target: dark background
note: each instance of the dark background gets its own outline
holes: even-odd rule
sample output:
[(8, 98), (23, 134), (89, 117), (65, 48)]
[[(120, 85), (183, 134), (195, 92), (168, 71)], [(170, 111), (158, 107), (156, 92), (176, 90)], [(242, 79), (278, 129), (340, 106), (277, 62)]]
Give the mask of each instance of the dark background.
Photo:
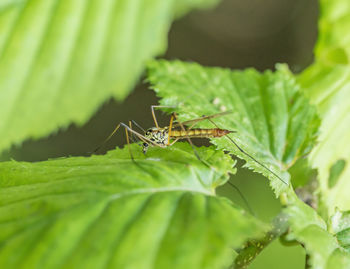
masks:
[[(173, 24), (169, 33), (169, 39), (168, 49), (164, 57), (168, 59), (180, 59), (186, 61), (194, 61), (203, 65), (227, 67), (234, 69), (243, 69), (249, 67), (253, 67), (259, 70), (273, 69), (277, 62), (287, 63), (292, 71), (296, 73), (301, 71), (313, 61), (313, 49), (317, 36), (318, 2), (314, 0), (224, 0), (215, 9), (202, 11), (195, 11), (180, 19)], [(104, 140), (118, 122), (133, 119), (145, 127), (153, 126), (152, 118), (150, 112), (150, 105), (157, 104), (157, 99), (153, 92), (147, 89), (147, 85), (141, 83), (141, 79), (133, 92), (121, 104), (111, 100), (104, 104), (90, 120), (83, 126), (79, 127), (72, 125), (66, 129), (38, 141), (27, 141), (2, 155), (1, 160), (35, 161), (64, 156), (86, 155)], [(270, 189), (266, 179), (245, 169), (239, 169), (238, 173), (231, 178), (231, 182), (236, 184), (248, 201), (254, 212), (259, 218), (269, 221), (280, 209), (279, 204)], [(277, 240), (261, 253), (250, 268), (304, 268), (304, 251), (300, 246), (290, 247), (284, 247)], [(245, 206), (235, 190), (227, 184), (218, 190), (219, 194), (225, 195), (241, 205)], [(100, 153), (124, 144), (125, 138), (120, 134), (113, 138)], [(166, 124), (167, 117), (160, 115), (160, 122)], [(239, 161), (238, 166), (243, 164)]]

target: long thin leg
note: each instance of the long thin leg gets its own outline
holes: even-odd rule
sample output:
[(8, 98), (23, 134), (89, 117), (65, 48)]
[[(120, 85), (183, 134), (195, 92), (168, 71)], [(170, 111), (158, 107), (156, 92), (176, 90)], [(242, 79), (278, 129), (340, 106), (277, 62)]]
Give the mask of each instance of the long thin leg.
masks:
[[(135, 139), (134, 135), (132, 132), (130, 136), (131, 141), (133, 141), (134, 143)], [(132, 125), (132, 121), (130, 120), (128, 121), (129, 125), (129, 128), (132, 129), (133, 129)]]
[[(186, 130), (183, 124), (179, 121), (177, 116), (175, 112), (174, 112), (170, 119), (168, 137), (168, 146), (171, 146), (176, 143), (179, 139), (180, 138), (176, 138), (172, 143), (169, 143), (170, 141), (171, 132), (173, 123), (173, 119), (175, 118), (178, 124), (181, 128), (182, 130), (186, 132), (186, 133), (196, 125), (199, 121), (194, 123)], [(229, 181), (228, 180), (229, 185), (235, 189), (236, 190), (243, 201), (252, 215), (255, 216), (254, 212), (251, 208), (248, 202), (238, 188), (238, 187)], [(197, 159), (207, 166), (207, 167), (212, 168), (209, 163), (201, 159), (192, 142), (189, 136), (187, 134), (187, 139), (191, 146)], [(209, 120), (211, 119), (206, 116), (202, 117)]]
[[(274, 172), (262, 163), (246, 152), (229, 136), (227, 135), (225, 135), (237, 148), (240, 151), (251, 159), (264, 168), (275, 176), (285, 184), (288, 186), (289, 184), (286, 182)], [(212, 124), (218, 128), (219, 128), (217, 124), (213, 121), (210, 119), (208, 119)]]
[[(255, 216), (255, 215), (248, 202), (245, 198), (241, 192), (239, 189), (237, 189), (239, 188), (229, 181), (228, 180), (229, 185), (235, 189), (236, 190), (243, 201), (252, 215)], [(192, 148), (198, 160), (202, 162), (205, 165), (210, 168), (213, 168), (209, 163), (201, 159), (192, 142), (190, 138), (187, 135), (187, 139), (191, 145)], [(193, 123), (190, 128), (186, 131), (182, 123), (179, 121), (177, 119), (176, 113), (174, 113), (174, 116), (181, 127), (185, 132), (186, 132), (192, 128), (197, 123)], [(169, 135), (170, 133), (172, 123), (172, 121), (171, 119), (169, 126)], [(178, 141), (178, 137), (176, 140), (172, 142), (169, 146), (174, 144), (174, 143)]]
[(129, 131), (131, 134), (130, 139), (135, 143), (142, 147), (141, 145), (136, 142), (135, 137), (135, 136), (139, 138), (142, 142), (143, 141), (142, 139), (137, 132), (132, 129), (132, 120), (129, 120), (129, 127), (124, 124), (125, 123), (120, 123), (124, 128), (129, 151), (130, 157), (134, 165), (135, 165), (141, 169), (149, 173), (149, 171), (143, 167), (140, 163), (136, 162), (136, 161), (133, 156), (130, 144), (129, 137)]
[(251, 214), (254, 216), (255, 216), (255, 214), (251, 207), (250, 206), (247, 200), (237, 186), (230, 182), (230, 180), (228, 180), (227, 183), (233, 188), (234, 188), (239, 195), (242, 200)]
[[(133, 133), (132, 132), (130, 138), (132, 142), (140, 146), (141, 147), (142, 147), (140, 140), (138, 142), (136, 139), (136, 135)], [(132, 120), (129, 120), (129, 125), (130, 129), (133, 129), (132, 123), (137, 123)]]
[[(242, 193), (239, 189), (239, 188), (229, 181), (228, 180), (228, 184), (236, 190), (248, 209), (253, 216), (255, 216), (254, 212), (251, 208), (248, 202)], [(210, 164), (205, 161), (201, 159), (199, 155), (195, 149), (193, 144), (190, 138), (187, 135), (187, 138), (198, 160), (200, 161), (208, 167), (211, 168), (213, 168)], [(174, 111), (174, 116), (181, 127), (186, 133), (191, 129), (198, 123), (196, 122), (194, 122), (186, 131), (183, 124), (179, 121), (178, 121), (176, 113)], [(170, 132), (172, 124), (172, 117), (169, 126), (169, 135), (170, 133)], [(174, 144), (174, 143), (178, 141), (178, 137), (176, 140), (172, 142), (169, 146)], [(211, 119), (207, 117), (204, 117), (209, 120)]]
[(159, 128), (159, 127), (155, 114), (154, 108), (176, 108), (173, 106), (166, 106), (156, 105), (152, 105), (151, 108), (152, 116), (156, 127)]
[(150, 143), (156, 145), (154, 146), (158, 146), (160, 145), (156, 144), (155, 143), (139, 133), (132, 129), (132, 123), (133, 122), (129, 121), (129, 126), (123, 123), (120, 123), (120, 125), (124, 127), (125, 131), (126, 138), (128, 146), (129, 153), (131, 158), (134, 163), (141, 167), (135, 160), (131, 149), (129, 137), (129, 133), (130, 131), (131, 135), (130, 137), (132, 141), (134, 139), (133, 136), (134, 135), (141, 140), (141, 141)]
[(111, 138), (118, 130), (121, 125), (121, 123), (119, 123), (112, 132), (101, 144), (101, 145), (96, 148), (92, 153), (92, 154), (96, 153), (100, 148), (101, 150), (101, 147), (105, 145), (105, 143), (109, 141)]
[(156, 127), (159, 128), (159, 126), (155, 115), (154, 108), (155, 107), (157, 106), (152, 105), (151, 108), (152, 116)]
[(126, 138), (127, 142), (129, 151), (132, 161), (135, 161), (132, 153), (129, 139), (128, 130), (126, 127), (125, 129)]
[[(210, 166), (201, 159), (192, 142), (189, 136), (188, 135), (186, 130), (183, 124), (179, 121), (176, 113), (174, 111), (169, 125), (169, 135), (170, 133), (170, 125), (172, 125), (172, 119), (175, 118), (178, 123), (183, 131), (186, 133), (186, 138), (190, 144), (193, 150), (195, 155), (199, 161), (200, 161), (206, 165), (210, 167)], [(169, 136), (170, 138), (170, 135)]]
[(174, 115), (175, 114), (171, 115), (170, 121), (168, 129), (168, 138), (167, 145), (170, 145), (170, 140), (172, 128), (174, 116)]
[(180, 138), (176, 138), (175, 140), (171, 142), (168, 146), (171, 146), (176, 143), (179, 139)]
[[(136, 137), (134, 133), (131, 133), (130, 138), (132, 142), (137, 143), (135, 137)], [(133, 129), (132, 122), (132, 120), (129, 120), (129, 128), (132, 129)]]
[(130, 127), (123, 123), (120, 123), (120, 125), (127, 129), (128, 129), (128, 131), (134, 134), (141, 140), (144, 142), (146, 142), (153, 145), (154, 146), (163, 147), (161, 146), (143, 135), (142, 135), (134, 130), (130, 128)]
[[(182, 122), (183, 125), (189, 126), (191, 124), (195, 125), (196, 124), (199, 122), (203, 121), (207, 119), (211, 119), (214, 118), (219, 117), (230, 114), (233, 112), (231, 111), (227, 111), (225, 112), (219, 113), (207, 116), (205, 116), (205, 115), (199, 118)], [(177, 127), (180, 125), (176, 123), (172, 126)]]
[[(177, 123), (174, 125), (178, 126), (185, 125), (184, 123), (188, 123), (188, 124), (192, 123), (192, 125), (186, 130), (191, 130), (197, 123), (206, 119), (222, 116), (232, 113), (232, 111), (227, 111), (225, 112), (220, 113), (213, 115), (207, 116), (203, 116), (193, 122), (193, 120), (188, 121), (183, 123), (179, 122), (175, 122)], [(152, 116), (155, 124), (158, 129), (159, 127), (155, 114), (154, 108), (177, 108), (174, 106), (166, 106), (156, 105), (152, 105), (151, 108)], [(171, 132), (171, 129), (169, 125), (169, 132)], [(136, 126), (136, 122), (133, 121), (133, 122)], [(142, 129), (144, 128), (137, 126)], [(168, 140), (168, 145), (169, 143), (169, 138)], [(176, 120), (178, 121), (177, 117)]]
[[(200, 119), (200, 120), (197, 121), (192, 123), (193, 124), (189, 126), (187, 130), (189, 131), (190, 130), (197, 124), (203, 120), (210, 120), (208, 121), (212, 122), (211, 118), (216, 117), (216, 115), (208, 116), (203, 115)], [(236, 131), (232, 131), (230, 130), (231, 133), (236, 133)], [(217, 125), (215, 126), (220, 129)], [(227, 114), (226, 112), (225, 114)]]
[(136, 121), (132, 120), (131, 121), (132, 123), (141, 130), (145, 133), (146, 132), (145, 129), (140, 126)]

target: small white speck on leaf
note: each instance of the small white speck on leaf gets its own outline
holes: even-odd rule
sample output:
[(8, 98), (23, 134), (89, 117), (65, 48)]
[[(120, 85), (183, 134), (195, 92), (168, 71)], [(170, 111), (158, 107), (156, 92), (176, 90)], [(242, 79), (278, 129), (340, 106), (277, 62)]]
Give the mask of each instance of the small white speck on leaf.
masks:
[(216, 97), (216, 99), (215, 97), (212, 103), (214, 104), (212, 105), (217, 105), (221, 102), (220, 98)]

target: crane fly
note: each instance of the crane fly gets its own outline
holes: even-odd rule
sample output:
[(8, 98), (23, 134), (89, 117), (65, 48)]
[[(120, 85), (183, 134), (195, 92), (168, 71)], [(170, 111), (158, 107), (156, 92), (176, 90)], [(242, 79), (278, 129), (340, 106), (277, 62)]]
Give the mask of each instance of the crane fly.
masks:
[[(143, 152), (146, 153), (149, 146), (169, 147), (176, 143), (179, 140), (188, 139), (191, 145), (193, 144), (190, 139), (197, 138), (212, 138), (221, 137), (230, 133), (235, 132), (229, 130), (218, 128), (202, 129), (204, 128), (193, 128), (195, 124), (201, 121), (208, 119), (225, 115), (231, 112), (226, 112), (213, 115), (209, 116), (205, 116), (193, 120), (182, 122), (178, 121), (176, 113), (173, 113), (170, 120), (169, 126), (163, 127), (164, 128), (159, 127), (155, 117), (154, 110), (152, 110), (152, 113), (154, 120), (156, 126), (146, 130), (145, 134), (142, 138), (146, 140), (143, 144)], [(174, 124), (174, 118), (178, 122)], [(183, 126), (189, 126), (187, 129)]]
[[(151, 108), (152, 115), (155, 126), (146, 130), (133, 120), (129, 120), (129, 126), (121, 122), (117, 125), (113, 131), (98, 148), (94, 150), (94, 152), (98, 151), (119, 129), (120, 127), (124, 127), (127, 142), (131, 158), (134, 160), (130, 146), (130, 140), (134, 141), (136, 136), (142, 143), (141, 148), (145, 155), (149, 147), (158, 147), (165, 148), (171, 146), (180, 140), (187, 139), (191, 146), (197, 158), (204, 163), (204, 161), (199, 156), (193, 145), (191, 139), (196, 138), (214, 138), (227, 137), (238, 149), (241, 152), (275, 176), (285, 184), (288, 185), (283, 179), (265, 165), (243, 150), (228, 134), (237, 132), (235, 131), (220, 128), (212, 119), (218, 117), (220, 117), (232, 113), (231, 111), (228, 111), (207, 116), (203, 116), (199, 118), (182, 122), (178, 120), (177, 114), (173, 112), (170, 119), (169, 125), (165, 127), (159, 127), (154, 110), (156, 108), (172, 108), (168, 106), (159, 106), (153, 105)], [(201, 128), (194, 128), (196, 124), (205, 120), (209, 121), (217, 128), (211, 128), (207, 129)], [(133, 129), (133, 124), (144, 133), (142, 134)]]
[[(204, 120), (222, 116), (223, 116), (232, 112), (225, 112), (216, 114), (209, 116), (203, 116), (196, 119), (183, 122), (178, 121), (176, 113), (172, 113), (169, 126), (163, 127), (159, 127), (157, 119), (155, 115), (154, 108), (170, 108), (167, 106), (151, 106), (152, 114), (155, 126), (146, 130), (142, 128), (139, 124), (132, 120), (129, 121), (129, 125), (120, 122), (113, 131), (102, 144), (102, 145), (95, 150), (94, 153), (111, 138), (118, 130), (121, 126), (125, 128), (126, 139), (128, 144), (130, 143), (130, 139), (135, 142), (134, 137), (136, 136), (139, 140), (143, 141), (142, 146), (142, 150), (145, 154), (150, 146), (155, 146), (163, 148), (171, 146), (181, 139), (204, 138), (210, 138), (221, 137), (235, 131), (218, 128), (202, 129), (204, 128), (193, 128), (197, 123)], [(143, 135), (133, 129), (133, 124), (143, 132)], [(189, 126), (186, 130), (184, 126)], [(128, 136), (130, 132), (131, 136)]]

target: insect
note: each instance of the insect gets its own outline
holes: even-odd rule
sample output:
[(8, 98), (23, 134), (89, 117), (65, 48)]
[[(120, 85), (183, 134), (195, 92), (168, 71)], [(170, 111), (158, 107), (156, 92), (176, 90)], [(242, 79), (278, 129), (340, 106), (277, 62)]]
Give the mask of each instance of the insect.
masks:
[[(118, 130), (121, 126), (125, 128), (126, 139), (128, 144), (130, 143), (130, 139), (135, 142), (135, 136), (142, 141), (142, 150), (145, 155), (150, 146), (155, 146), (163, 148), (171, 146), (181, 139), (188, 139), (192, 145), (191, 138), (206, 138), (221, 137), (230, 133), (235, 132), (219, 128), (204, 129), (202, 128), (193, 128), (197, 123), (204, 120), (222, 116), (223, 116), (232, 112), (225, 112), (216, 114), (209, 116), (203, 116), (200, 118), (183, 122), (178, 121), (176, 113), (172, 113), (169, 126), (161, 127), (160, 128), (154, 111), (155, 108), (168, 108), (168, 106), (157, 106), (153, 105), (151, 108), (152, 115), (155, 125), (156, 126), (145, 130), (133, 120), (129, 120), (129, 126), (123, 123), (119, 123), (114, 130), (101, 146), (109, 140)], [(133, 124), (143, 132), (143, 135), (133, 129)], [(187, 129), (183, 126), (189, 126)], [(94, 152), (98, 150), (99, 146)]]
[[(288, 185), (285, 181), (274, 172), (262, 163), (257, 160), (252, 156), (243, 150), (228, 134), (236, 132), (234, 131), (220, 128), (212, 119), (214, 118), (223, 116), (232, 113), (228, 111), (207, 116), (203, 116), (199, 118), (182, 122), (179, 121), (176, 113), (172, 113), (169, 124), (169, 126), (163, 127), (159, 127), (154, 110), (156, 108), (172, 108), (168, 106), (160, 106), (154, 105), (150, 107), (155, 126), (146, 130), (142, 128), (139, 124), (132, 120), (129, 121), (129, 125), (120, 122), (109, 136), (105, 140), (94, 152), (98, 151), (118, 130), (120, 127), (124, 127), (127, 142), (132, 160), (134, 160), (130, 147), (130, 140), (136, 143), (135, 136), (142, 142), (141, 148), (145, 155), (150, 146), (154, 146), (164, 148), (171, 146), (181, 139), (187, 139), (192, 147), (195, 154), (198, 159), (203, 162), (195, 149), (191, 140), (193, 138), (214, 138), (225, 137), (228, 139), (244, 154), (271, 173), (285, 184)], [(204, 128), (194, 128), (196, 124), (205, 120), (209, 121), (217, 128), (202, 129)], [(133, 129), (133, 124), (144, 133), (142, 134)]]
[[(200, 118), (180, 123), (177, 119), (176, 113), (173, 113), (170, 120), (169, 126), (164, 127), (160, 128), (157, 122), (154, 112), (154, 105), (152, 108), (152, 113), (154, 120), (156, 126), (151, 128), (147, 129), (143, 138), (147, 139), (143, 144), (143, 152), (146, 153), (149, 146), (167, 147), (171, 146), (179, 140), (184, 139), (188, 139), (192, 146), (191, 138), (210, 138), (221, 137), (228, 134), (234, 132), (229, 130), (218, 128), (205, 129), (201, 128), (194, 128), (195, 124), (206, 119), (210, 119), (216, 117), (222, 116), (229, 113), (225, 112), (209, 116), (204, 116)], [(191, 125), (186, 129), (184, 128), (185, 124), (186, 126)], [(178, 121), (174, 124), (174, 119)]]

